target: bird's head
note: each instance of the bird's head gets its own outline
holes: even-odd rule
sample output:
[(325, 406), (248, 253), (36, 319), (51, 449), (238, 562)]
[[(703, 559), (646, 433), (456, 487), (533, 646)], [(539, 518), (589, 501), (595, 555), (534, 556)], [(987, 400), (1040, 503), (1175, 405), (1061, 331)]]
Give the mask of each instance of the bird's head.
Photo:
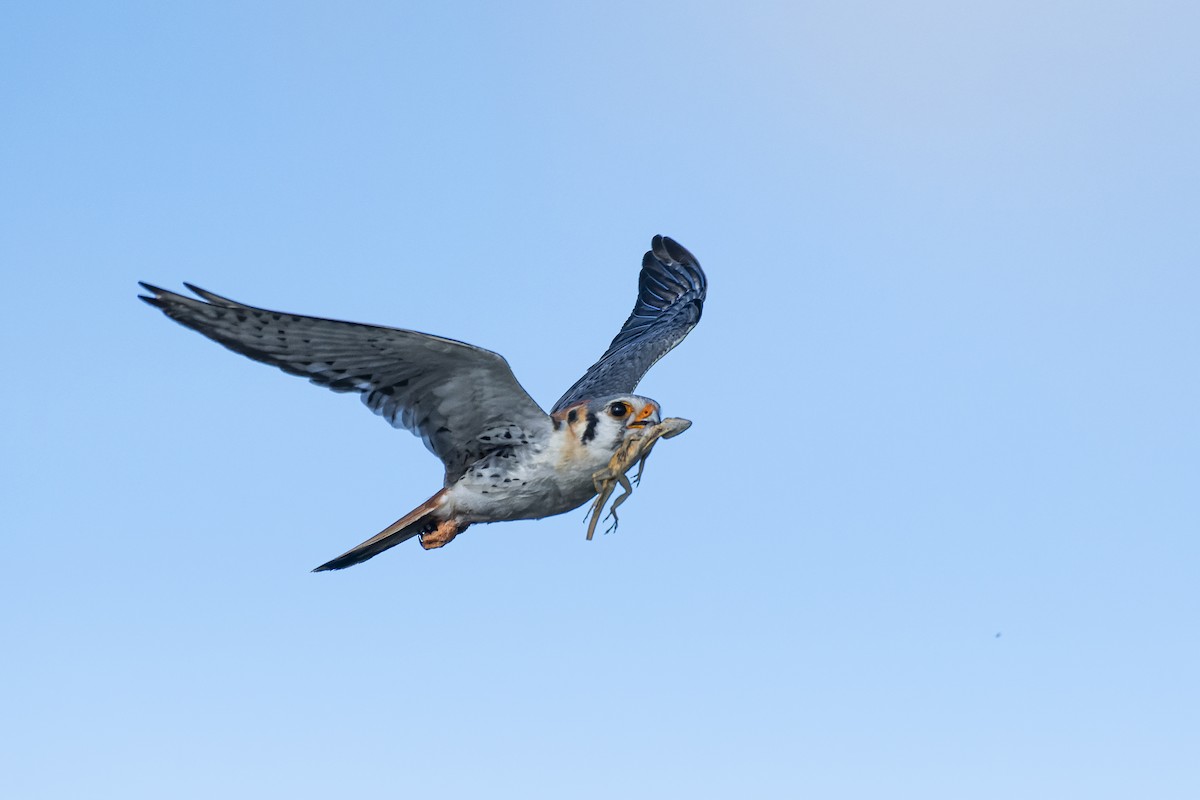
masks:
[(658, 403), (645, 397), (633, 395), (618, 395), (585, 401), (565, 409), (557, 414), (569, 427), (578, 440), (585, 445), (595, 445), (603, 449), (614, 450), (629, 436), (639, 433), (648, 426), (660, 423), (660, 409)]

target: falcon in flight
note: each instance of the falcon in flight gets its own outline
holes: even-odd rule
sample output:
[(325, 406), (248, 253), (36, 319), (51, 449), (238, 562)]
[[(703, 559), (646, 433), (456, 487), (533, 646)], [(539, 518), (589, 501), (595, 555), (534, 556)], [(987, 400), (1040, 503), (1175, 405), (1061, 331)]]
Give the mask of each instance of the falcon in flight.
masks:
[(245, 305), (185, 283), (197, 299), (142, 283), (149, 296), (139, 296), (174, 320), (239, 353), (338, 392), (357, 392), (366, 406), (393, 425), (416, 433), (445, 466), (444, 486), (427, 501), (373, 537), (313, 571), (336, 570), (357, 564), (417, 535), (426, 549), (442, 546), (473, 524), (548, 517), (575, 509), (597, 494), (594, 476), (612, 462), (624, 442), (660, 424), (660, 407), (654, 400), (631, 393), (651, 366), (684, 339), (700, 318), (706, 294), (706, 276), (692, 254), (670, 238), (655, 236), (642, 262), (637, 298), (633, 311), (606, 351), (546, 414), (522, 387), (501, 355), (469, 344), (413, 331), (275, 312)]

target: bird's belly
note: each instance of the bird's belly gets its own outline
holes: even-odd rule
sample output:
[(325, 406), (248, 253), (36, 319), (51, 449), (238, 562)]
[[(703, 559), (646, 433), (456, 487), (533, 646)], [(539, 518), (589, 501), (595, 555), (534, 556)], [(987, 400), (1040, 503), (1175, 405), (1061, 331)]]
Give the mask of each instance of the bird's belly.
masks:
[(541, 491), (534, 490), (530, 487), (498, 492), (486, 489), (476, 490), (472, 487), (460, 487), (454, 494), (454, 507), (462, 518), (471, 522), (490, 522), (540, 518), (560, 514), (580, 506), (596, 493), (590, 484), (584, 491), (562, 491), (563, 487), (547, 486)]
[(592, 474), (601, 467), (583, 463), (567, 469), (560, 463), (538, 460), (514, 465), (508, 470), (471, 468), (451, 489), (451, 499), (457, 513), (469, 522), (490, 522), (540, 518), (564, 513), (580, 506), (596, 494)]

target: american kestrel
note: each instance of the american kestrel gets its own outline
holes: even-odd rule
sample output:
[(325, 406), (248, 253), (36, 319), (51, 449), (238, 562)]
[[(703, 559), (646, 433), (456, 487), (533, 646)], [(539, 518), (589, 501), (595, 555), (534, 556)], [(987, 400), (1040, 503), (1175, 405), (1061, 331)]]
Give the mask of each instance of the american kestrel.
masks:
[(621, 464), (619, 479), (626, 485), (620, 451), (638, 454), (628, 441), (650, 431), (669, 437), (656, 401), (632, 393), (648, 369), (681, 341), (700, 320), (706, 293), (706, 276), (692, 254), (670, 238), (655, 236), (642, 262), (637, 300), (630, 316), (599, 360), (545, 413), (518, 382), (503, 356), (462, 342), (413, 331), (276, 312), (248, 306), (185, 283), (196, 299), (141, 283), (150, 296), (139, 296), (174, 320), (239, 353), (338, 392), (357, 392), (371, 411), (416, 434), (445, 465), (444, 486), (436, 494), (378, 534), (313, 571), (336, 570), (360, 563), (416, 535), (426, 549), (442, 546), (473, 524), (548, 517), (575, 509), (597, 494), (597, 480), (611, 464)]

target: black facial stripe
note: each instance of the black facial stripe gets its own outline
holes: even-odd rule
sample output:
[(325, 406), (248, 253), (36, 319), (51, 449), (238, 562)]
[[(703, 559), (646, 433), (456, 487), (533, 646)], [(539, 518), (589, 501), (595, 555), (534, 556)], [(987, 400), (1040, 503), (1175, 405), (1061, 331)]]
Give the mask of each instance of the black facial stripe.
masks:
[(598, 417), (595, 413), (589, 412), (587, 418), (587, 425), (580, 441), (585, 445), (590, 441), (596, 437), (596, 427), (598, 423)]

